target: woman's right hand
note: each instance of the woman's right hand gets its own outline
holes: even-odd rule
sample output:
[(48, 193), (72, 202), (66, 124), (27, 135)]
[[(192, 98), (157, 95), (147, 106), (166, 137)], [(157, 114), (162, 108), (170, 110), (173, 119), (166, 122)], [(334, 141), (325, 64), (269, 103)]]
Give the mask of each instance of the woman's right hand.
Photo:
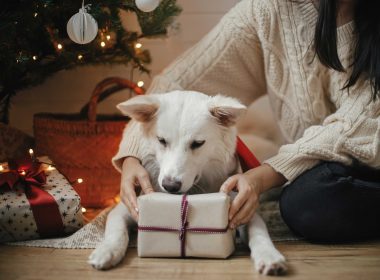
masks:
[(153, 188), (150, 181), (149, 175), (145, 168), (143, 167), (138, 159), (133, 157), (125, 158), (122, 166), (121, 187), (121, 194), (120, 194), (122, 202), (127, 206), (129, 212), (136, 221), (138, 221), (138, 211), (136, 193), (136, 188), (140, 187), (143, 193), (146, 194), (154, 192)]

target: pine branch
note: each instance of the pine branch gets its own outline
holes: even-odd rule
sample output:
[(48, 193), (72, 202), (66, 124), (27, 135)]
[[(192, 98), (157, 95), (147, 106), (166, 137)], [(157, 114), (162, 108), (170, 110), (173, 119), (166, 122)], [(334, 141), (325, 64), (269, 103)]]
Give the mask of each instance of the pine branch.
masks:
[[(84, 65), (117, 64), (131, 65), (140, 71), (149, 74), (149, 69), (145, 66), (150, 63), (151, 58), (148, 50), (136, 49), (135, 44), (139, 39), (165, 35), (172, 22), (181, 10), (176, 4), (176, 0), (162, 0), (160, 6), (154, 11), (150, 13), (144, 13), (137, 9), (134, 0), (104, 0), (100, 1), (94, 0), (85, 1), (86, 4), (91, 4), (90, 14), (97, 20), (99, 29), (98, 37), (92, 42), (86, 45), (79, 45), (69, 40), (66, 31), (66, 25), (69, 18), (77, 12), (81, 5), (79, 0), (8, 0), (3, 3), (0, 13), (0, 118), (4, 121), (8, 121), (9, 108), (12, 97), (21, 90), (41, 83), (55, 73), (64, 69), (70, 69)], [(124, 11), (136, 13), (142, 32), (124, 29), (120, 16), (120, 11)], [(63, 46), (62, 51), (57, 48), (58, 44)], [(101, 42), (105, 43), (104, 47), (99, 46)], [(111, 36), (110, 41), (105, 36)]]

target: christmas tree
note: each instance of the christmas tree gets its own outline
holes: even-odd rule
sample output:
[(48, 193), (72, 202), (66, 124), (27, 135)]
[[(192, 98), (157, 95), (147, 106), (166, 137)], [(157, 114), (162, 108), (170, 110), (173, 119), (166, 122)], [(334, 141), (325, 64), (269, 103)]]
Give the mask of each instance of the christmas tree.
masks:
[[(83, 45), (77, 44), (70, 40), (67, 34), (66, 27), (68, 20), (82, 7), (82, 1), (78, 0), (7, 0), (2, 2), (0, 13), (0, 122), (9, 123), (9, 110), (12, 97), (21, 90), (42, 83), (46, 78), (60, 70), (69, 69), (83, 65), (98, 64), (122, 64), (129, 65), (143, 72), (149, 72), (145, 65), (151, 61), (148, 50), (142, 50), (138, 40), (142, 38), (166, 35), (169, 28), (174, 19), (181, 11), (174, 0), (162, 0), (157, 8), (151, 12), (143, 12), (136, 7), (135, 0), (93, 0), (85, 2), (88, 11), (96, 20), (99, 28), (96, 38), (90, 43)], [(133, 31), (123, 27), (121, 17), (122, 11), (136, 14), (141, 31)]]

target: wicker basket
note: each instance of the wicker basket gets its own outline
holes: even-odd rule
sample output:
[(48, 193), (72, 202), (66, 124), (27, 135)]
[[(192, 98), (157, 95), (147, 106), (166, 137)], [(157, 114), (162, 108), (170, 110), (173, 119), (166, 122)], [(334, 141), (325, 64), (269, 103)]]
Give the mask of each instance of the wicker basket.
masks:
[(125, 88), (130, 88), (137, 94), (143, 94), (144, 90), (131, 81), (120, 78), (112, 77), (101, 81), (94, 90), (89, 103), (84, 106), (79, 114), (61, 114), (39, 113), (34, 116), (34, 134), (36, 141), (36, 153), (40, 155), (48, 155), (53, 161), (58, 169), (73, 182), (78, 178), (83, 178), (83, 183), (74, 185), (75, 189), (81, 197), (82, 205), (86, 207), (104, 207), (112, 203), (114, 197), (120, 192), (120, 175), (111, 164), (111, 158), (116, 154), (124, 128), (129, 119), (123, 116), (113, 115), (96, 115), (97, 103), (103, 100), (115, 92)]

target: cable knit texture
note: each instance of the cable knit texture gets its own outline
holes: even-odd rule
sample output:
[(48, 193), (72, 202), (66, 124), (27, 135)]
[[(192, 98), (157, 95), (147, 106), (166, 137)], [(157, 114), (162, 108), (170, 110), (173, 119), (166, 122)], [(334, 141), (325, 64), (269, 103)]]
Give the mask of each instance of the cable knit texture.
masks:
[[(378, 98), (374, 103), (371, 98), (371, 89), (368, 81), (362, 81), (348, 90), (341, 90), (350, 72), (342, 73), (329, 69), (322, 65), (314, 55), (313, 44), (313, 37), (317, 16), (317, 10), (311, 1), (268, 0), (243, 0), (227, 13), (212, 31), (207, 34), (201, 41), (187, 51), (156, 77), (148, 91), (150, 93), (161, 93), (176, 89), (196, 90), (211, 95), (219, 93), (237, 98), (248, 105), (262, 95), (268, 94), (275, 117), (288, 144), (282, 146), (277, 155), (264, 161), (291, 181), (323, 160), (341, 162), (349, 165), (354, 158), (372, 167), (380, 168), (380, 102)], [(138, 140), (141, 135), (138, 125), (132, 123), (125, 131), (119, 151), (113, 160), (115, 167), (120, 169), (122, 159), (127, 156), (139, 157), (139, 149)], [(337, 41), (338, 53), (343, 65), (347, 68), (352, 60), (352, 49), (355, 38), (354, 31), (354, 23), (350, 22), (337, 29)]]

